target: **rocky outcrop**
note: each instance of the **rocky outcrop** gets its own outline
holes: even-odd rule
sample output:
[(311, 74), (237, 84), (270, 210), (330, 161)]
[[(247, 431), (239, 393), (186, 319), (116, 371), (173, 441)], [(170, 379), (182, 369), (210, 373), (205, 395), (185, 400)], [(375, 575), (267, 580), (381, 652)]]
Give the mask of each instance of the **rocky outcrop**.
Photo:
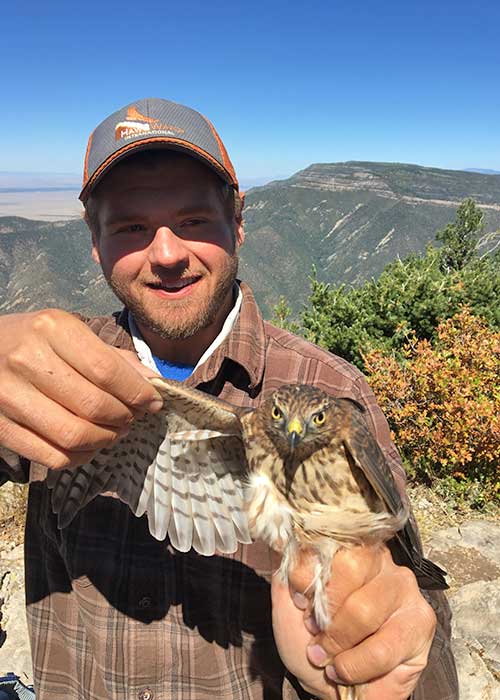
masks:
[(500, 578), (493, 581), (480, 581), (463, 586), (450, 600), (454, 616), (453, 621), (453, 649), (459, 673), (461, 696), (461, 700), (500, 700)]
[(458, 526), (437, 531), (429, 542), (429, 556), (446, 569), (449, 575), (448, 580), (452, 588), (476, 581), (492, 581), (500, 576), (500, 527), (499, 523), (482, 520), (473, 520)]
[(26, 622), (24, 590), (24, 566), (23, 545), (12, 546), (4, 543), (2, 548), (0, 562), (0, 675), (9, 671), (14, 671), (24, 683), (32, 683), (32, 669), (30, 649)]
[(450, 597), (450, 604), (453, 612), (452, 641), (459, 677), (461, 700), (500, 700), (500, 523), (478, 520), (437, 532), (430, 541), (429, 557), (448, 571), (450, 584), (453, 592)]

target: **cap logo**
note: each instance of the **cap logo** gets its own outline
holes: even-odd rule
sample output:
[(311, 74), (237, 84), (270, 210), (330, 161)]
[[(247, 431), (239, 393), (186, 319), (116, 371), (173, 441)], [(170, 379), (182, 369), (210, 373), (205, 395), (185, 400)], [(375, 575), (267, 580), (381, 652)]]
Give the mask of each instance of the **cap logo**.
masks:
[(125, 139), (140, 135), (147, 134), (152, 136), (159, 135), (166, 135), (175, 136), (184, 133), (184, 129), (171, 125), (162, 123), (160, 120), (143, 115), (137, 110), (135, 106), (132, 106), (127, 109), (126, 119), (115, 125), (115, 140)]

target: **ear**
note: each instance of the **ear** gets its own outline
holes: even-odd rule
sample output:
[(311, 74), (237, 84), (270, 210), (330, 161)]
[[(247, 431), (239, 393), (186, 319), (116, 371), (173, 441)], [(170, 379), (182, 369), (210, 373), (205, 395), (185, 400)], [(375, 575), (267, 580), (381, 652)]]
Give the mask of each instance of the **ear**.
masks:
[(245, 237), (244, 227), (243, 222), (243, 211), (245, 200), (245, 193), (240, 191), (239, 196), (239, 205), (237, 208), (235, 215), (235, 234), (236, 248), (238, 248), (243, 244)]
[(245, 237), (245, 233), (244, 229), (243, 220), (240, 218), (239, 220), (235, 220), (235, 236), (236, 248), (238, 248), (243, 244)]
[(100, 265), (100, 257), (98, 241), (96, 234), (92, 231), (92, 247), (91, 252), (92, 258), (96, 263)]

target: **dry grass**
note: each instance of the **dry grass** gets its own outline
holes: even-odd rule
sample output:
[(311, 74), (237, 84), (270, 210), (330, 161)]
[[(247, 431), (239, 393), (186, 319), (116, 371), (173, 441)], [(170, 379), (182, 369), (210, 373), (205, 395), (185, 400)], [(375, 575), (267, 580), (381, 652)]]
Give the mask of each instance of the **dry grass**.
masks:
[(453, 526), (475, 519), (483, 519), (500, 521), (500, 507), (492, 503), (485, 505), (482, 509), (475, 508), (465, 502), (458, 503), (452, 494), (444, 495), (437, 489), (421, 485), (410, 484), (407, 488), (408, 495), (417, 521), (423, 542), (427, 542), (437, 530)]
[(21, 484), (8, 483), (0, 488), (0, 549), (2, 544), (8, 543), (17, 545), (23, 541), (28, 489), (27, 485)]

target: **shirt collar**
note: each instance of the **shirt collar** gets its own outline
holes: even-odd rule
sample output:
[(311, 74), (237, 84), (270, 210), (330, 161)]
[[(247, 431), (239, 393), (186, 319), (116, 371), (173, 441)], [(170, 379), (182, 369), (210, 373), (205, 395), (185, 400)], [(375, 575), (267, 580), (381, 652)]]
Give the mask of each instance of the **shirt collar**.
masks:
[(205, 364), (192, 375), (193, 384), (212, 381), (218, 373), (224, 360), (228, 359), (240, 365), (248, 375), (250, 389), (254, 389), (261, 383), (264, 373), (266, 354), (266, 339), (263, 319), (249, 286), (243, 282), (239, 282), (240, 287), (243, 297), (239, 315), (230, 333), (222, 344)]

